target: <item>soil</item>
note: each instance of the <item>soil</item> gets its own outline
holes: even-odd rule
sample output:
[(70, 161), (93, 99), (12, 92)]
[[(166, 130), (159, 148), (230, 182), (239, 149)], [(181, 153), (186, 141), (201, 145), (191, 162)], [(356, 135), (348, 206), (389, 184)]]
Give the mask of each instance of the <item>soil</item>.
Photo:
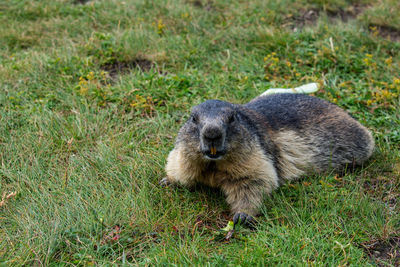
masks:
[(208, 1), (194, 0), (195, 1), (190, 1), (190, 3), (194, 6), (199, 8), (203, 8), (208, 11), (210, 11), (214, 9), (214, 6), (212, 1)]
[[(327, 16), (331, 20), (340, 20), (344, 22), (354, 19), (368, 7), (357, 3), (346, 9), (340, 9), (333, 11), (326, 11)], [(294, 29), (298, 28), (302, 28), (308, 25), (314, 25), (320, 16), (324, 11), (321, 9), (314, 8), (316, 9), (310, 9), (306, 10), (299, 16), (291, 18), (294, 25)]]
[(373, 240), (362, 243), (361, 245), (370, 258), (375, 261), (378, 266), (388, 266), (384, 263), (390, 263), (396, 266), (400, 266), (400, 237), (396, 236), (397, 237), (392, 237), (385, 239)]
[(85, 4), (89, 2), (91, 0), (73, 0), (73, 3), (76, 4)]
[(355, 4), (346, 9), (347, 10), (341, 9), (340, 9), (336, 11), (327, 11), (327, 16), (331, 19), (338, 19), (344, 22), (346, 22), (352, 19), (356, 19), (367, 7), (367, 6), (359, 4)]
[(400, 30), (390, 26), (375, 25), (371, 24), (373, 25), (369, 25), (371, 31), (371, 28), (376, 27), (381, 37), (386, 38), (393, 41), (400, 41)]
[[(346, 9), (340, 9), (333, 11), (325, 11), (328, 17), (333, 23), (336, 19), (344, 22), (348, 22), (349, 20), (356, 19), (368, 6), (363, 4), (355, 3), (355, 4)], [(287, 19), (289, 25), (291, 25), (294, 30), (300, 29), (306, 26), (314, 25), (320, 16), (323, 11), (322, 9), (307, 9), (299, 16)], [(378, 33), (381, 37), (386, 38), (392, 41), (400, 42), (400, 29), (385, 25), (377, 25), (371, 24), (369, 28), (371, 32), (373, 30), (370, 28), (376, 27)]]
[(154, 63), (153, 62), (146, 59), (140, 58), (136, 58), (136, 59), (129, 61), (115, 61), (111, 63), (108, 63), (101, 65), (101, 69), (102, 69), (108, 72), (111, 77), (114, 77), (121, 73), (126, 73), (130, 71), (132, 69), (137, 68), (145, 72), (150, 70), (154, 65)]
[(317, 20), (318, 20), (320, 12), (320, 10), (316, 9), (308, 9), (310, 10), (305, 10), (300, 16), (294, 17), (290, 19), (293, 23), (293, 29), (302, 28), (305, 26), (310, 25), (314, 25)]

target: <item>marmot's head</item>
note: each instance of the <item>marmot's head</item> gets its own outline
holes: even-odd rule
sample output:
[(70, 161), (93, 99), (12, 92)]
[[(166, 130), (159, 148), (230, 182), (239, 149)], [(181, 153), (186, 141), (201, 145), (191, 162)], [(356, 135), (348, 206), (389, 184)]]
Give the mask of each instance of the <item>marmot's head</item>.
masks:
[(209, 100), (194, 107), (190, 117), (183, 127), (180, 139), (184, 142), (186, 146), (190, 146), (190, 149), (195, 150), (207, 160), (218, 160), (223, 158), (233, 149), (233, 145), (237, 143), (240, 131), (240, 124), (238, 120), (238, 115), (234, 104), (217, 100)]

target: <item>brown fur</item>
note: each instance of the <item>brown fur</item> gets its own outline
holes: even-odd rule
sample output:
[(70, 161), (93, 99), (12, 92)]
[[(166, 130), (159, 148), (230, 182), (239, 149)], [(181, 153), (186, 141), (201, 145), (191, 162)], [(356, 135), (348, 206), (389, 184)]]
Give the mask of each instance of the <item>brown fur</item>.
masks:
[(257, 145), (253, 147), (244, 148), (227, 158), (216, 162), (205, 161), (202, 157), (197, 156), (193, 157), (192, 151), (187, 151), (184, 147), (178, 146), (169, 153), (166, 169), (168, 180), (172, 183), (179, 183), (186, 186), (191, 186), (196, 183), (200, 183), (217, 188), (221, 188), (227, 196), (227, 201), (234, 213), (239, 212), (244, 212), (250, 215), (256, 215), (265, 193), (269, 193), (274, 189), (278, 187), (278, 179), (277, 174), (271, 162)]
[[(193, 113), (196, 118), (188, 121), (180, 130), (175, 148), (169, 153), (166, 168), (167, 177), (162, 182), (177, 183), (187, 186), (192, 186), (198, 183), (222, 189), (233, 213), (253, 216), (257, 215), (264, 196), (276, 188), (281, 182), (295, 179), (308, 173), (319, 173), (332, 169), (340, 169), (351, 163), (363, 164), (371, 155), (374, 148), (374, 142), (371, 133), (363, 126), (338, 107), (323, 100), (305, 96), (277, 96), (273, 102), (270, 96), (256, 99), (243, 106), (236, 106), (226, 102), (210, 101), (195, 107)], [(222, 157), (214, 160), (205, 155), (208, 143), (212, 144), (217, 141), (221, 151), (227, 150)], [(288, 99), (299, 107), (286, 115), (277, 101), (286, 104)], [(232, 116), (236, 118), (236, 122), (231, 122)]]

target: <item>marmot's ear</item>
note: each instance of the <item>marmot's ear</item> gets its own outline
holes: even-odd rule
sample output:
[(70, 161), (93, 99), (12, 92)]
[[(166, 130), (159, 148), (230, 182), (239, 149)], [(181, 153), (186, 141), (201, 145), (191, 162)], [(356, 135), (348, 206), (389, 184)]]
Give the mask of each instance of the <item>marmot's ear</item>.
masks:
[(195, 124), (199, 123), (198, 122), (198, 116), (194, 114), (191, 114), (190, 118), (188, 119)]

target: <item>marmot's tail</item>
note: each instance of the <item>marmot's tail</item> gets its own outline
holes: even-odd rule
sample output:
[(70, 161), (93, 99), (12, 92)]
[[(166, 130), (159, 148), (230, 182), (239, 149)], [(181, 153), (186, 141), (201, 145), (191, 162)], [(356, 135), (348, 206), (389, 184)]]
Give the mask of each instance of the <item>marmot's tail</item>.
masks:
[(259, 96), (264, 96), (272, 94), (281, 93), (302, 93), (304, 94), (317, 92), (319, 88), (319, 84), (317, 83), (308, 83), (310, 84), (306, 84), (299, 87), (286, 89), (282, 88), (272, 88), (267, 90)]

